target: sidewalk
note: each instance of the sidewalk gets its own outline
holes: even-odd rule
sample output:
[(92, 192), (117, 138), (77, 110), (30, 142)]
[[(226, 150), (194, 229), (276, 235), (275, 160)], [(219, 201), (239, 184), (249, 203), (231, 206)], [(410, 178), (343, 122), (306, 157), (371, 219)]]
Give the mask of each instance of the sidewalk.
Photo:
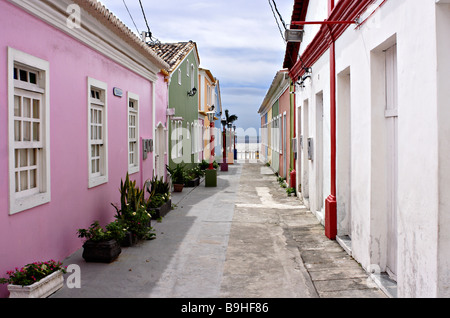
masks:
[(156, 240), (138, 242), (136, 246), (124, 248), (118, 259), (111, 264), (87, 263), (81, 257), (82, 250), (78, 251), (64, 261), (64, 265), (77, 264), (81, 267), (81, 288), (70, 289), (66, 286), (50, 297), (57, 298), (100, 298), (104, 297), (123, 298), (301, 298), (333, 297), (376, 298), (385, 296), (369, 278), (367, 274), (343, 249), (337, 242), (328, 240), (324, 235), (323, 228), (312, 214), (294, 197), (287, 197), (285, 190), (280, 187), (272, 171), (261, 164), (237, 164), (229, 166), (229, 172), (218, 172), (218, 187), (206, 188), (202, 182), (197, 188), (185, 188), (182, 193), (172, 193), (172, 201), (176, 208), (167, 214), (160, 223), (153, 221), (151, 225), (155, 228)]

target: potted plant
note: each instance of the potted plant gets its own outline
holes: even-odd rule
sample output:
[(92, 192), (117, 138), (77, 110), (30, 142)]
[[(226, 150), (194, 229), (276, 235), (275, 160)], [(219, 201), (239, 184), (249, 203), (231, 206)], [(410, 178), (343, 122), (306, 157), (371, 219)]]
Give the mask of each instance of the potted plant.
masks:
[(174, 187), (174, 192), (182, 192), (187, 177), (184, 164), (178, 164), (174, 167), (176, 168), (170, 168), (167, 164), (166, 167), (171, 177)]
[(199, 185), (200, 183), (200, 178), (204, 175), (204, 171), (202, 170), (201, 169), (199, 165), (196, 166), (188, 171), (187, 173), (189, 177), (185, 184), (186, 187), (195, 187)]
[(7, 271), (8, 278), (0, 278), (0, 284), (8, 284), (7, 287), (10, 293), (9, 298), (44, 298), (49, 296), (58, 290), (63, 287), (63, 275), (66, 271), (61, 262), (52, 260), (44, 262), (36, 262), (28, 264), (21, 268), (17, 268), (13, 271)]
[(121, 242), (122, 247), (132, 246), (140, 239), (149, 239), (154, 237), (153, 229), (151, 226), (151, 215), (147, 212), (148, 202), (144, 199), (145, 191), (136, 187), (136, 181), (131, 181), (127, 172), (125, 181), (121, 180), (120, 191), (121, 196), (120, 201), (120, 208), (112, 203), (111, 204), (116, 210), (116, 215), (115, 216), (118, 222), (124, 226), (127, 230), (125, 237)]
[(170, 187), (168, 182), (164, 182), (162, 176), (159, 180), (155, 177), (151, 180), (146, 182), (146, 186), (149, 197), (147, 201), (147, 211), (149, 211), (153, 219), (158, 219), (164, 216), (171, 210), (171, 206)]
[(86, 262), (98, 262), (109, 263), (115, 260), (121, 252), (120, 242), (125, 236), (127, 229), (119, 222), (115, 221), (108, 224), (104, 230), (97, 220), (87, 229), (78, 229), (78, 237), (83, 238), (86, 240), (83, 246), (83, 252), (82, 256)]

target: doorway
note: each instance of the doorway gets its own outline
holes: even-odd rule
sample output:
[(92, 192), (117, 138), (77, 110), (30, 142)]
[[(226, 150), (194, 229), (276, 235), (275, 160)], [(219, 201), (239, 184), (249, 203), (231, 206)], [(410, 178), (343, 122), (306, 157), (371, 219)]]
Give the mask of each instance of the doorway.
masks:
[(165, 177), (165, 168), (166, 144), (165, 139), (166, 141), (165, 127), (160, 123), (157, 128), (156, 133), (156, 138), (155, 161), (155, 167), (156, 175), (158, 178)]
[(388, 274), (395, 280), (397, 271), (397, 222), (398, 200), (398, 118), (397, 85), (397, 46), (395, 45), (385, 51), (386, 85), (386, 107), (385, 111), (386, 131), (386, 169), (387, 173), (386, 177), (387, 207), (387, 259), (386, 266)]

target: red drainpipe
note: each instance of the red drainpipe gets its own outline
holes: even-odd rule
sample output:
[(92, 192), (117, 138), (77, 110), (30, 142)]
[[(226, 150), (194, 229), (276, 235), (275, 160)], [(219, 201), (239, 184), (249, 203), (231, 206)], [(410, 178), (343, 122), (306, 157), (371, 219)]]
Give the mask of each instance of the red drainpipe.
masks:
[[(331, 183), (331, 193), (325, 201), (325, 234), (328, 238), (333, 240), (336, 239), (337, 231), (337, 212), (336, 189), (336, 88), (335, 49), (335, 40), (331, 34), (330, 59), (330, 110), (331, 152), (331, 177), (330, 175)], [(335, 4), (334, 0), (328, 0), (328, 13), (330, 17)]]

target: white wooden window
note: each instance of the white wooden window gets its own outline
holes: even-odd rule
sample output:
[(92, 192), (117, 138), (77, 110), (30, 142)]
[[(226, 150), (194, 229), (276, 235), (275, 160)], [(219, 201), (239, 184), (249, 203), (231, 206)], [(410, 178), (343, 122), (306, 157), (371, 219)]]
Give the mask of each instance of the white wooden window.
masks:
[(139, 172), (139, 160), (140, 156), (139, 141), (139, 96), (135, 94), (129, 92), (128, 95), (128, 170), (129, 174)]
[(191, 75), (189, 74), (190, 72), (190, 64), (189, 60), (187, 60), (186, 67), (186, 72), (188, 77)]
[(178, 69), (178, 84), (181, 85), (181, 81), (182, 73), (181, 69)]
[(108, 148), (107, 137), (108, 133), (107, 126), (107, 84), (91, 78), (88, 78), (88, 153), (89, 169), (88, 173), (89, 177), (89, 187), (94, 187), (104, 183), (108, 182)]
[(196, 131), (195, 130), (196, 128), (194, 123), (191, 123), (190, 129), (191, 133), (191, 154), (195, 154), (196, 135)]
[(180, 120), (178, 123), (178, 158), (181, 158), (183, 155), (183, 130), (182, 123)]
[(191, 88), (192, 90), (195, 86), (195, 73), (194, 75), (195, 71), (194, 66), (195, 65), (191, 64), (191, 75), (192, 73), (191, 80)]
[(50, 158), (49, 143), (50, 139), (49, 122), (49, 63), (45, 61), (8, 47), (8, 116), (9, 138), (9, 165), (10, 209), (8, 213), (12, 214), (32, 208), (50, 201)]

